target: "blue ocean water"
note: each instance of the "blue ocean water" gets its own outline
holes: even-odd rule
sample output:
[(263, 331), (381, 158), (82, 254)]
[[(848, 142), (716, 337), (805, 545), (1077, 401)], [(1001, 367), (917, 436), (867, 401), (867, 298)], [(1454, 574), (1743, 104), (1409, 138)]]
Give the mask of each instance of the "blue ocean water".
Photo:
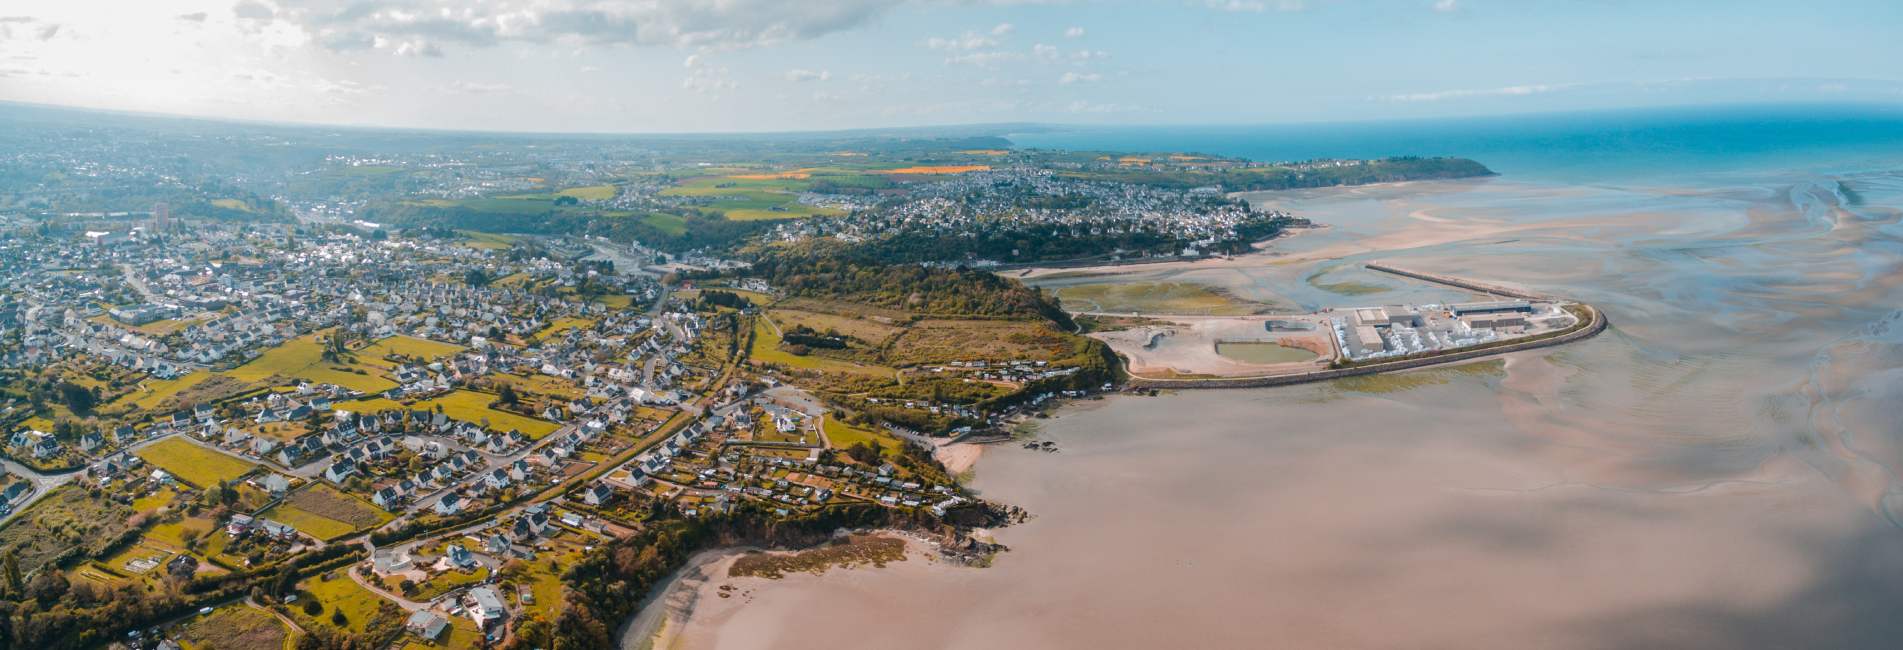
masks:
[(1741, 171), (1782, 171), (1821, 174), (1903, 167), (1903, 105), (1804, 105), (1695, 107), (1381, 122), (1280, 125), (1071, 127), (1009, 136), (1017, 147), (1130, 152), (1194, 152), (1269, 161), (1400, 156), (1460, 156), (1475, 159), (1506, 176), (1522, 180), (1558, 182), (1623, 182), (1673, 184), (1672, 177)]

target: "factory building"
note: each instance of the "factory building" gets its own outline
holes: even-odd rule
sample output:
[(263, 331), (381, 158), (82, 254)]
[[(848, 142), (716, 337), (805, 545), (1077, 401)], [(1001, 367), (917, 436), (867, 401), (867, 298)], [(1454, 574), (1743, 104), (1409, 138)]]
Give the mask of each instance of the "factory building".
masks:
[(1350, 330), (1350, 356), (1359, 357), (1384, 351), (1385, 345), (1378, 331), (1371, 325), (1358, 325)]
[(1483, 313), (1463, 316), (1463, 320), (1471, 327), (1477, 329), (1491, 329), (1496, 330), (1515, 327), (1524, 327), (1528, 324), (1524, 313), (1502, 312), (1500, 313)]
[(1464, 317), (1477, 314), (1515, 313), (1531, 313), (1533, 309), (1532, 304), (1525, 300), (1509, 300), (1466, 303), (1450, 305), (1449, 308), (1456, 317)]

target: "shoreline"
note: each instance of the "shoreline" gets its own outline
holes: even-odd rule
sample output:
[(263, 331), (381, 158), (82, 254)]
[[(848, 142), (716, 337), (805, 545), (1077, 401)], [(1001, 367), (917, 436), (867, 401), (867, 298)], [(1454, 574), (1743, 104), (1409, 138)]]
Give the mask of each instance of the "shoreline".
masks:
[(740, 558), (759, 553), (790, 556), (825, 547), (824, 544), (795, 549), (766, 549), (754, 546), (722, 547), (698, 552), (661, 582), (644, 600), (637, 614), (626, 621), (614, 636), (620, 650), (669, 650), (713, 629), (752, 600), (750, 594), (754, 588), (789, 581), (829, 579), (834, 572), (850, 574), (866, 571), (891, 570), (895, 564), (917, 565), (932, 570), (963, 567), (944, 558), (942, 545), (918, 533), (897, 529), (872, 529), (858, 534), (896, 538), (904, 542), (904, 552), (901, 558), (886, 566), (853, 563), (828, 565), (817, 571), (798, 571), (778, 577), (734, 576), (729, 572)]

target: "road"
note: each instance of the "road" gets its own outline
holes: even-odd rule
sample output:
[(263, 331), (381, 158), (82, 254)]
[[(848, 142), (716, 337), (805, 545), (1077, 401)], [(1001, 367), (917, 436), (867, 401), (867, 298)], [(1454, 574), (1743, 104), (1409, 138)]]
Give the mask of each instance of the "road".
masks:
[(15, 503), (11, 511), (5, 516), (0, 518), (0, 524), (7, 522), (59, 486), (72, 481), (81, 474), (78, 470), (61, 473), (42, 473), (9, 459), (0, 457), (0, 466), (4, 467), (8, 475), (22, 478), (33, 484), (33, 491)]

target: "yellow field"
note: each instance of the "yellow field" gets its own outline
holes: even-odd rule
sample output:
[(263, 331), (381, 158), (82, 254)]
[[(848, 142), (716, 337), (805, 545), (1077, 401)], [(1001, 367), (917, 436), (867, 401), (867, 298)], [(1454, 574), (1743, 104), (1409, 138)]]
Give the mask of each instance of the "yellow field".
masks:
[[(247, 382), (263, 382), (274, 376), (290, 377), (317, 383), (329, 383), (368, 393), (381, 392), (397, 386), (394, 382), (375, 374), (360, 375), (346, 370), (344, 365), (322, 361), (323, 348), (316, 334), (291, 340), (267, 351), (260, 357), (223, 374)], [(373, 369), (362, 368), (367, 372)]]
[(968, 155), (997, 156), (1007, 155), (1010, 151), (999, 149), (976, 149), (974, 150), (966, 150), (958, 151), (957, 153)]
[(465, 348), (459, 345), (402, 335), (383, 338), (355, 353), (363, 362), (385, 365), (382, 361), (385, 356), (392, 354), (431, 360), (461, 353)]
[(160, 441), (137, 451), (135, 455), (187, 482), (200, 487), (214, 486), (221, 480), (230, 481), (240, 477), (256, 468), (255, 464), (224, 453), (208, 449), (175, 436)]
[(872, 320), (819, 312), (777, 308), (770, 311), (774, 322), (784, 328), (803, 326), (819, 332), (835, 331), (840, 334), (854, 338), (876, 346), (896, 334), (903, 332), (904, 328)]
[(539, 439), (559, 429), (560, 425), (536, 418), (488, 408), (488, 404), (496, 400), (496, 395), (466, 390), (456, 390), (442, 396), (417, 402), (411, 408), (415, 409), (434, 410), (437, 405), (442, 405), (444, 414), (451, 418), (469, 422), (480, 423), (486, 418), (491, 429), (501, 431), (517, 429), (532, 439)]
[(1056, 288), (1056, 293), (1065, 310), (1117, 313), (1225, 315), (1248, 315), (1262, 312), (1270, 306), (1237, 298), (1220, 289), (1201, 284), (1172, 282), (1134, 282), (1130, 283), (1098, 283), (1080, 284)]
[(212, 375), (206, 371), (198, 370), (170, 380), (149, 379), (141, 383), (142, 389), (136, 388), (131, 392), (114, 401), (106, 410), (113, 410), (117, 407), (129, 405), (145, 410), (156, 409), (164, 400), (174, 396), (180, 392), (203, 381)]
[(263, 518), (281, 522), (319, 539), (327, 541), (386, 522), (393, 517), (388, 513), (361, 499), (344, 493), (323, 483), (315, 483), (290, 495), (285, 501), (261, 514)]
[(914, 166), (883, 170), (877, 170), (876, 173), (899, 175), (924, 175), (947, 174), (959, 174), (978, 171), (987, 171), (992, 168), (988, 165), (932, 165), (930, 166)]
[(569, 330), (591, 328), (596, 324), (593, 320), (573, 317), (561, 317), (552, 321), (541, 330), (535, 333), (531, 338), (538, 341), (557, 336)]
[(750, 361), (786, 366), (791, 368), (870, 375), (891, 376), (896, 372), (890, 368), (863, 365), (810, 355), (804, 356), (794, 355), (779, 348), (782, 338), (764, 319), (755, 319), (754, 338), (749, 356)]
[[(330, 618), (332, 610), (341, 609), (348, 620), (347, 627), (350, 631), (360, 633), (375, 616), (382, 605), (389, 602), (365, 589), (343, 573), (347, 569), (339, 569), (333, 572), (334, 576), (327, 581), (321, 575), (307, 580), (299, 585), (309, 598), (314, 598), (323, 604), (320, 627), (333, 627)], [(304, 615), (301, 605), (288, 608), (301, 621), (310, 621), (310, 617)]]
[(182, 627), (178, 639), (187, 650), (243, 649), (256, 650), (271, 650), (285, 648), (292, 636), (282, 623), (271, 614), (253, 607), (239, 604), (221, 607), (208, 616), (198, 617)]
[(850, 425), (829, 415), (824, 418), (822, 426), (828, 442), (832, 448), (845, 449), (861, 442), (880, 445), (884, 454), (888, 456), (896, 456), (902, 442), (886, 432)]

